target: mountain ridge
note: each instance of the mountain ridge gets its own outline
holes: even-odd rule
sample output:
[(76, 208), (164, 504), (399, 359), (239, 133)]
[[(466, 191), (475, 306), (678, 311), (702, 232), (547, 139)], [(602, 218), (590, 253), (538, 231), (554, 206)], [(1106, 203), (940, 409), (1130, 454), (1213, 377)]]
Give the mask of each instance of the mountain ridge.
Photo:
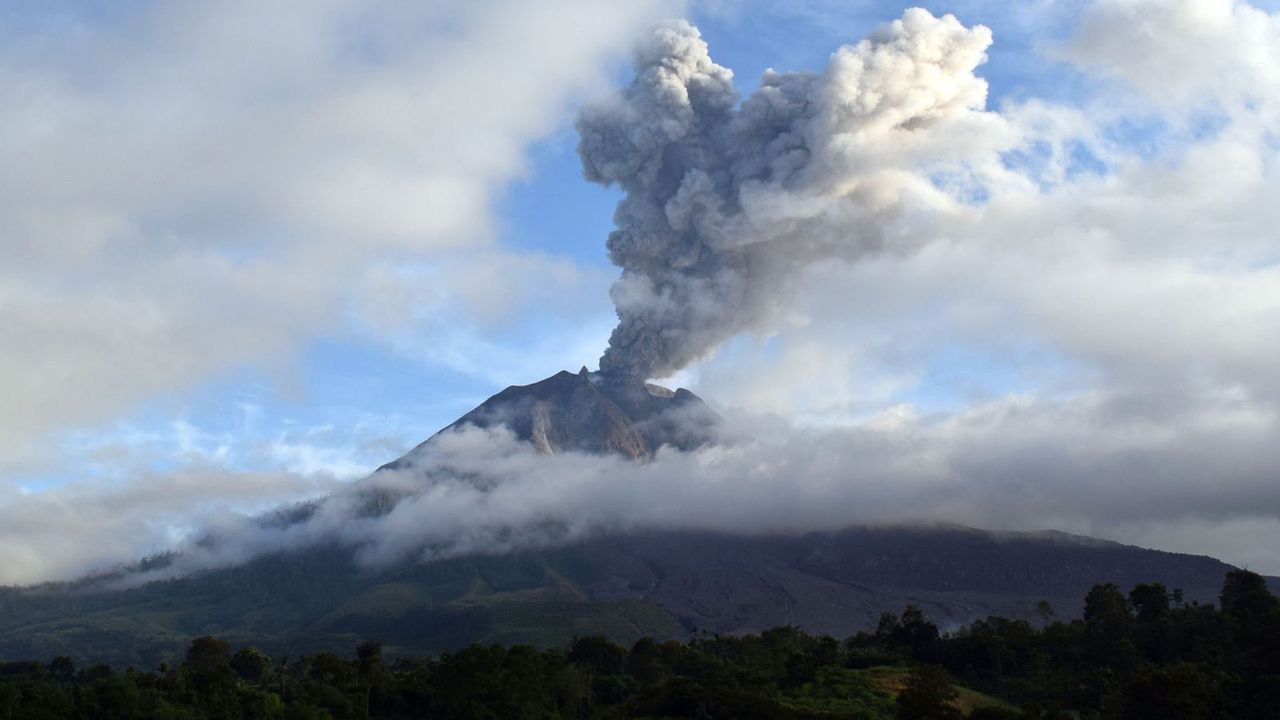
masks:
[[(70, 583), (0, 589), (0, 657), (30, 659), (63, 655), (121, 665), (148, 665), (176, 659), (193, 636), (212, 634), (277, 653), (348, 651), (360, 638), (383, 637), (391, 653), (418, 654), (452, 650), (474, 642), (561, 644), (575, 636), (603, 634), (625, 643), (644, 636), (685, 640), (698, 631), (740, 635), (784, 624), (841, 637), (875, 626), (881, 612), (917, 605), (945, 630), (994, 614), (1035, 620), (1038, 601), (1049, 600), (1063, 617), (1078, 617), (1082, 595), (1095, 583), (1116, 582), (1123, 590), (1139, 582), (1160, 582), (1182, 590), (1187, 601), (1214, 602), (1229, 565), (1213, 558), (1157, 551), (1054, 531), (996, 532), (956, 526), (860, 527), (831, 532), (733, 533), (674, 529), (603, 533), (557, 545), (420, 562), (409, 560), (378, 566), (360, 565), (357, 548), (325, 542), (298, 549), (271, 552), (234, 566), (150, 580), (144, 571), (165, 567), (166, 556)], [(720, 418), (695, 394), (583, 369), (577, 373), (561, 372), (536, 383), (506, 388), (377, 472), (429, 470), (431, 445), (442, 435), (465, 427), (504, 427), (542, 453), (580, 452), (613, 453), (644, 464), (664, 445), (688, 451), (713, 441)], [(259, 517), (261, 526), (286, 528), (309, 519), (326, 500), (320, 498)], [(388, 513), (403, 496), (374, 491), (350, 506), (356, 515)], [(123, 588), (133, 573), (141, 582)]]
[(450, 651), (474, 642), (560, 644), (577, 635), (604, 634), (626, 643), (645, 635), (663, 639), (685, 639), (700, 631), (737, 635), (786, 624), (841, 638), (874, 626), (881, 612), (915, 604), (945, 630), (994, 614), (1036, 621), (1036, 603), (1047, 599), (1062, 618), (1079, 617), (1081, 598), (1094, 583), (1115, 582), (1124, 590), (1139, 582), (1160, 582), (1183, 591), (1187, 602), (1215, 603), (1222, 579), (1231, 566), (1209, 557), (1163, 552), (1065, 534), (994, 533), (970, 528), (863, 528), (827, 533), (748, 535), (690, 531), (657, 531), (603, 535), (555, 547), (372, 567), (357, 563), (353, 549), (329, 545), (271, 554), (238, 566), (204, 571), (123, 590), (58, 586), (0, 589), (0, 657), (28, 659), (59, 655), (144, 666), (177, 657), (192, 637), (210, 633), (277, 653), (348, 651), (360, 638), (382, 637), (391, 652), (406, 654)]

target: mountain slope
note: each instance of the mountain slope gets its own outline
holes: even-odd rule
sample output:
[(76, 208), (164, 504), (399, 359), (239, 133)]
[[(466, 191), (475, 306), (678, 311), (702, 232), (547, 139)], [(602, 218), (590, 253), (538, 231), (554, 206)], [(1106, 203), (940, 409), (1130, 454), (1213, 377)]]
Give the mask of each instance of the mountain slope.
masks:
[(643, 636), (683, 639), (696, 630), (742, 634), (788, 623), (841, 638), (874, 625), (880, 613), (914, 603), (946, 629), (993, 613), (1034, 619), (1036, 602), (1047, 598), (1064, 618), (1077, 615), (1082, 597), (1095, 582), (1115, 582), (1126, 590), (1137, 582), (1158, 581), (1183, 590), (1188, 601), (1215, 602), (1227, 565), (1211, 558), (1165, 553), (1060, 534), (995, 534), (960, 528), (883, 528), (794, 536), (741, 536), (673, 531), (603, 537), (559, 548), (371, 569), (356, 565), (349, 551), (328, 547), (262, 558), (247, 564), (122, 591), (84, 585), (0, 590), (0, 658), (47, 658), (63, 653), (79, 659), (145, 666), (176, 657), (191, 637), (212, 632), (236, 644), (255, 644), (274, 654), (328, 650), (348, 652), (360, 638), (382, 638), (394, 654), (438, 652), (476, 642), (557, 644), (585, 634), (603, 633), (627, 643)]
[[(477, 642), (560, 644), (575, 636), (602, 633), (626, 643), (643, 636), (684, 639), (696, 631), (743, 634), (785, 624), (840, 637), (874, 626), (881, 612), (916, 604), (945, 629), (993, 614), (1033, 618), (1037, 602), (1047, 598), (1065, 618), (1077, 614), (1084, 593), (1096, 582), (1114, 582), (1126, 589), (1139, 582), (1160, 582), (1183, 591), (1187, 601), (1214, 602), (1228, 566), (1211, 558), (1165, 553), (1057, 533), (993, 533), (961, 528), (856, 528), (834, 533), (755, 536), (673, 531), (603, 535), (554, 548), (369, 568), (356, 563), (354, 548), (323, 545), (262, 557), (242, 565), (119, 590), (132, 571), (31, 588), (0, 589), (0, 659), (45, 659), (64, 654), (79, 660), (148, 667), (178, 657), (192, 637), (216, 633), (234, 644), (254, 644), (276, 655), (327, 650), (346, 652), (362, 637), (384, 639), (391, 653), (430, 653)], [(562, 372), (535, 384), (507, 388), (441, 431), (502, 425), (543, 453), (615, 453), (645, 463), (664, 445), (690, 450), (712, 440), (719, 417), (688, 390), (672, 391), (624, 377), (589, 372)], [(342, 517), (356, 522), (391, 512), (412, 488), (396, 492), (361, 491)], [(317, 499), (258, 519), (264, 527), (287, 528), (307, 521), (323, 508), (346, 508)], [(415, 470), (426, 470), (432, 438), (379, 470), (404, 470), (411, 487)], [(163, 567), (163, 558), (132, 570)]]

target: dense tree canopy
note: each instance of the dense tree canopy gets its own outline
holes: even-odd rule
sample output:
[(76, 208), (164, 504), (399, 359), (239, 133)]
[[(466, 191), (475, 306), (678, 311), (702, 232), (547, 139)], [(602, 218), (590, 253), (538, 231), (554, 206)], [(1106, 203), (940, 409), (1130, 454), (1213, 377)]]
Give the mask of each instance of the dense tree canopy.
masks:
[(564, 649), (474, 646), (433, 659), (385, 659), (380, 641), (360, 642), (349, 659), (330, 653), (276, 659), (249, 645), (233, 652), (227, 642), (207, 635), (192, 642), (181, 665), (142, 671), (95, 666), (79, 669), (72, 658), (0, 663), (0, 717), (12, 720), (59, 718), (259, 718), (299, 719), (418, 718), (904, 718), (998, 720), (1280, 718), (1280, 605), (1259, 575), (1234, 570), (1225, 577), (1219, 608), (1183, 603), (1179, 591), (1142, 583), (1125, 594), (1113, 584), (1099, 584), (1086, 597), (1083, 621), (1051, 622), (1051, 608), (1041, 613), (1042, 626), (993, 616), (944, 637), (916, 606), (884, 615), (875, 631), (839, 641), (787, 626), (744, 637), (700, 636), (686, 644), (642, 639), (627, 649), (601, 636), (579, 638)]

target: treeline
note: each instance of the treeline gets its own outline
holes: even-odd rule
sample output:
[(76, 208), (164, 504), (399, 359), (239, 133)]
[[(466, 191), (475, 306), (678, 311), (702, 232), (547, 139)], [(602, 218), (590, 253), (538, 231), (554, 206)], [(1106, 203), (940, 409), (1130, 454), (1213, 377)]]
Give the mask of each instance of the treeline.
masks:
[(1115, 585), (1096, 585), (1086, 596), (1083, 620), (1055, 623), (1051, 606), (1041, 603), (1041, 623), (991, 617), (946, 637), (915, 607), (883, 615), (876, 630), (840, 641), (785, 627), (746, 637), (702, 637), (686, 643), (641, 640), (628, 649), (600, 637), (581, 638), (565, 648), (475, 646), (433, 659), (386, 659), (378, 642), (361, 642), (352, 658), (325, 653), (295, 658), (273, 658), (250, 646), (234, 650), (216, 637), (193, 640), (182, 663), (143, 671), (96, 666), (78, 669), (69, 658), (0, 664), (0, 718), (285, 718), (900, 718), (904, 720), (1112, 718), (1127, 719), (1280, 718), (1280, 604), (1257, 574), (1234, 570), (1226, 575), (1218, 606), (1189, 604), (1159, 584), (1140, 584), (1124, 594)]

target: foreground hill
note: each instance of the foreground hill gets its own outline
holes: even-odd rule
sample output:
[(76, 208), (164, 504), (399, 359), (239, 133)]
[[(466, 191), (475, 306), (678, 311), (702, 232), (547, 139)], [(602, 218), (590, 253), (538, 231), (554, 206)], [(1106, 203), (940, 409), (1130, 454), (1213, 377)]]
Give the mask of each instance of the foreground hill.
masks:
[(683, 643), (642, 638), (625, 647), (600, 636), (584, 636), (556, 649), (478, 644), (436, 657), (384, 657), (382, 643), (364, 640), (347, 652), (271, 657), (250, 644), (237, 648), (211, 635), (195, 638), (178, 661), (151, 669), (78, 666), (69, 659), (0, 663), (0, 713), (12, 720), (50, 720), (56, 718), (386, 718), (575, 718), (605, 720), (628, 718), (733, 718), (743, 720), (1053, 720), (1270, 719), (1280, 717), (1280, 602), (1255, 573), (1234, 569), (1223, 576), (1220, 607), (1185, 603), (1161, 584), (1138, 583), (1127, 595), (1111, 584), (1094, 585), (1084, 598), (1085, 620), (1040, 624), (993, 616), (946, 635), (914, 608), (882, 617), (873, 633), (860, 632), (842, 642), (787, 626), (741, 636), (703, 635)]
[(840, 533), (752, 537), (704, 533), (668, 532), (599, 538), (559, 548), (371, 569), (357, 566), (348, 550), (330, 547), (264, 557), (247, 564), (120, 591), (94, 582), (0, 590), (0, 659), (63, 656), (144, 667), (177, 657), (194, 636), (216, 634), (235, 644), (255, 644), (273, 654), (349, 650), (361, 638), (382, 638), (390, 654), (423, 654), (458, 648), (474, 642), (558, 645), (578, 636), (600, 633), (627, 644), (639, 638), (684, 639), (702, 633), (742, 634), (785, 624), (841, 638), (874, 626), (881, 612), (915, 604), (945, 630), (993, 614), (1037, 620), (1036, 603), (1047, 598), (1062, 619), (1079, 615), (1080, 599), (1094, 583), (1113, 582), (1125, 589), (1139, 582), (1157, 582), (1182, 590), (1187, 601), (1215, 602), (1227, 565), (1211, 558), (1160, 552), (1057, 533), (1000, 535), (960, 528), (851, 529)]

